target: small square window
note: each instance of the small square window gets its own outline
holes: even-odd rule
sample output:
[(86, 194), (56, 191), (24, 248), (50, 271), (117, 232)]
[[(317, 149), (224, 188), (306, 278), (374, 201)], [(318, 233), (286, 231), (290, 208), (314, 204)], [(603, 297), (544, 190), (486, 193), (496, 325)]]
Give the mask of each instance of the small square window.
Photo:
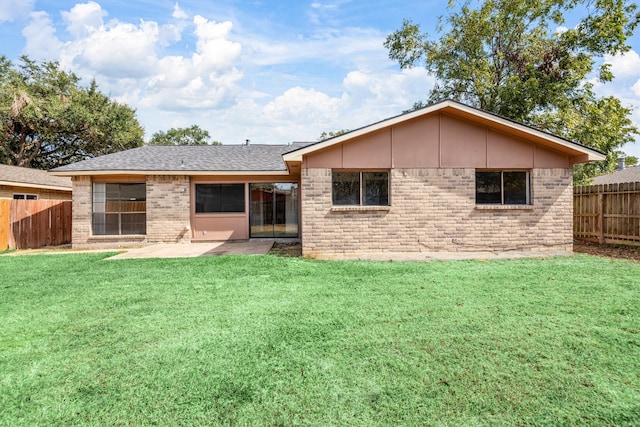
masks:
[(332, 199), (333, 205), (340, 206), (389, 206), (389, 171), (333, 171), (332, 176)]
[(527, 205), (531, 204), (530, 189), (530, 171), (476, 171), (476, 204), (483, 204), (512, 205)]

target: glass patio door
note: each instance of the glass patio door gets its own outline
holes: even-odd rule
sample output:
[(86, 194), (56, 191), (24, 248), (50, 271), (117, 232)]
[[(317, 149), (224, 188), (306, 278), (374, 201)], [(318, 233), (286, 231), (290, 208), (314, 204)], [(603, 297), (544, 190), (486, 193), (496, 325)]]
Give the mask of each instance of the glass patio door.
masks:
[(272, 238), (277, 237), (298, 237), (298, 183), (255, 183), (250, 185), (250, 237), (257, 237)]

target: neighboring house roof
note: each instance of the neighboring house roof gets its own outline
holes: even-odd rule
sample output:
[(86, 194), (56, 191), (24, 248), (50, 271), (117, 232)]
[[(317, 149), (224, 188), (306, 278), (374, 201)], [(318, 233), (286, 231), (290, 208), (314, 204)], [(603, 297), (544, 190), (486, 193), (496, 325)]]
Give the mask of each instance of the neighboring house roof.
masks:
[(0, 185), (15, 186), (30, 188), (38, 188), (65, 191), (71, 191), (72, 187), (71, 179), (67, 177), (54, 176), (43, 170), (34, 169), (0, 164)]
[(105, 173), (130, 173), (195, 174), (210, 174), (214, 173), (237, 174), (276, 173), (280, 172), (287, 174), (287, 167), (283, 159), (283, 154), (310, 144), (297, 142), (286, 145), (218, 145), (196, 146), (170, 146), (150, 145), (89, 159), (54, 169), (53, 173), (63, 175), (80, 175), (86, 173), (96, 174)]
[(621, 170), (613, 172), (614, 173), (598, 176), (593, 179), (593, 184), (598, 184), (596, 185), (605, 184), (625, 183), (630, 182), (640, 182), (640, 166), (631, 166)]
[(575, 163), (605, 160), (605, 154), (593, 149), (551, 134), (477, 108), (471, 107), (453, 100), (445, 100), (414, 111), (393, 117), (364, 127), (299, 149), (284, 155), (286, 162), (301, 161), (304, 155), (333, 146), (357, 137), (391, 127), (400, 123), (438, 112), (442, 112), (483, 125), (492, 127), (571, 155)]

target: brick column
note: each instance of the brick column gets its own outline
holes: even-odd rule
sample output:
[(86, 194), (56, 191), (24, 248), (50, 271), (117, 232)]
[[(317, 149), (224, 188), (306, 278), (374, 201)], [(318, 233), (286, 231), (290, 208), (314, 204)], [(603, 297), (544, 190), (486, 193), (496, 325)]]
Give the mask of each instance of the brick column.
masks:
[(82, 247), (87, 245), (91, 235), (92, 199), (91, 177), (87, 176), (73, 176), (72, 181), (72, 247)]
[(174, 176), (155, 175), (147, 177), (146, 187), (147, 199), (147, 242), (189, 243), (191, 239), (190, 216), (190, 188), (188, 176)]

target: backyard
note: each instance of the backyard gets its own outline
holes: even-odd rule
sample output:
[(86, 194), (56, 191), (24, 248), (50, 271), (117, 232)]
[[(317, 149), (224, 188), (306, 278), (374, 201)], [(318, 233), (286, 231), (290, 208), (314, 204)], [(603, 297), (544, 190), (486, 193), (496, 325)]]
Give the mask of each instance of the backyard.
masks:
[(640, 263), (588, 255), (543, 259), (410, 263), (388, 262), (332, 262), (273, 256), (234, 256), (179, 259), (105, 260), (107, 253), (0, 257), (0, 425), (467, 425), (638, 425), (640, 421)]

